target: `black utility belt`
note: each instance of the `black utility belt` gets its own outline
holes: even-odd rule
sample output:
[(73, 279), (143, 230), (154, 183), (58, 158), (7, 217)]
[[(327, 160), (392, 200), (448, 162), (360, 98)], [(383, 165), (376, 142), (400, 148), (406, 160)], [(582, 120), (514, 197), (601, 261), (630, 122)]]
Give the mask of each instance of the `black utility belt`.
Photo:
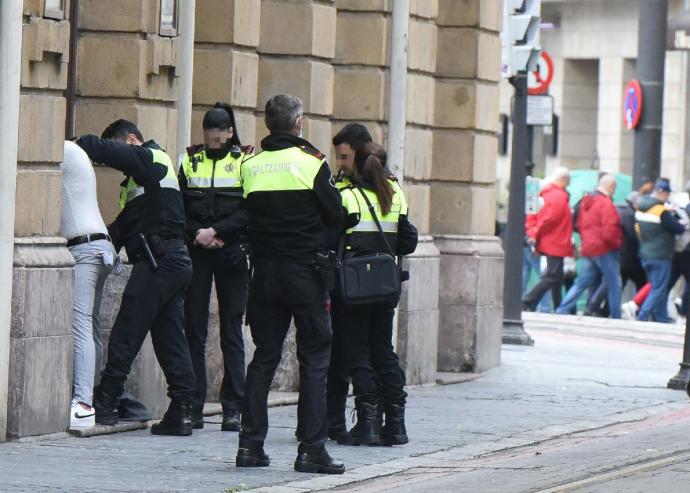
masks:
[(67, 241), (67, 247), (70, 247), (99, 240), (106, 240), (112, 242), (111, 238), (108, 234), (100, 233), (96, 233), (92, 234), (88, 234), (81, 236), (76, 237), (71, 239)]

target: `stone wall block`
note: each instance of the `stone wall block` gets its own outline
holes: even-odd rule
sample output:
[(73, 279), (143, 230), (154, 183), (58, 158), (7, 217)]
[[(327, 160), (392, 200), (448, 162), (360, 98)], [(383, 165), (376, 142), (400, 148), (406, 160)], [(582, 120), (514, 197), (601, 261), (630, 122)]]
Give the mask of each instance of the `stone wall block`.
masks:
[(70, 420), (69, 413), (71, 399), (73, 339), (71, 335), (58, 336), (10, 339), (10, 350), (7, 434), (9, 439), (65, 432), (68, 430)]
[(139, 95), (140, 78), (147, 76), (139, 73), (143, 70), (141, 66), (146, 56), (144, 41), (134, 37), (125, 37), (121, 35), (82, 33), (78, 42), (79, 62), (80, 67), (89, 67), (88, 71), (82, 69), (78, 70), (77, 79), (77, 90), (80, 96), (94, 96), (125, 97), (134, 98)]
[(489, 184), (495, 181), (496, 170), (492, 163), (496, 162), (498, 150), (497, 139), (494, 135), (480, 134), (463, 130), (436, 129), (433, 133), (433, 153), (434, 157), (432, 175), (434, 179), (449, 181), (457, 181), (483, 183)]
[(69, 22), (59, 22), (38, 17), (29, 17), (28, 22), (23, 24), (22, 45), (22, 66), (21, 81), (22, 87), (63, 90), (67, 87), (67, 75), (69, 59)]
[(366, 11), (383, 12), (391, 12), (393, 0), (336, 0), (336, 6), (338, 10)]
[(56, 165), (53, 169), (35, 169), (22, 167), (18, 170), (16, 178), (16, 189), (15, 236), (50, 235), (57, 235), (59, 231), (61, 218), (62, 173)]
[(476, 27), (496, 32), (501, 31), (502, 19), (502, 2), (498, 0), (439, 0), (437, 25), (442, 26)]
[(461, 184), (443, 183), (432, 183), (431, 188), (431, 216), (430, 223), (431, 231), (455, 234), (468, 234), (493, 235), (495, 230), (495, 191), (494, 187)]
[(405, 136), (406, 146), (404, 171), (405, 176), (419, 180), (426, 180), (430, 179), (432, 170), (433, 140), (434, 131), (433, 130), (407, 126)]
[(154, 35), (147, 35), (145, 42), (145, 48), (142, 62), (143, 66), (139, 70), (139, 81), (138, 94), (140, 98), (171, 102), (177, 100), (177, 78), (175, 74), (175, 69), (178, 59), (178, 44), (176, 39)]
[(416, 74), (408, 74), (407, 102), (407, 122), (423, 125), (433, 125), (434, 121), (435, 80), (433, 77)]
[(335, 161), (331, 157), (332, 143), (332, 129), (330, 120), (317, 118), (308, 117), (303, 119), (303, 133), (306, 139), (324, 154), (329, 162)]
[(379, 66), (386, 66), (388, 53), (389, 27), (390, 21), (381, 13), (372, 13), (348, 12), (338, 12), (337, 19), (337, 37), (334, 63), (348, 65), (356, 64)]
[[(62, 161), (64, 149), (64, 124), (66, 113), (66, 103), (64, 98), (50, 95), (20, 95), (18, 162), (44, 162), (57, 163)], [(18, 199), (23, 196), (18, 195)]]
[(113, 0), (106, 2), (99, 0), (79, 0), (79, 28), (92, 31), (137, 32), (157, 32), (159, 20), (160, 2), (155, 0)]
[(439, 282), (440, 277), (439, 252), (430, 237), (421, 235), (416, 251), (411, 255), (404, 257), (404, 268), (410, 272), (410, 280), (403, 284), (403, 291), (399, 306), (400, 312), (408, 312), (437, 310), (439, 301)]
[(213, 48), (199, 48), (195, 49), (193, 98), (195, 104), (212, 105), (219, 101), (229, 102), (234, 107), (240, 107), (255, 108), (257, 103), (257, 91), (259, 58), (256, 54), (230, 50), (213, 46)]
[(410, 221), (415, 225), (420, 233), (428, 233), (430, 230), (430, 224), (429, 220), (431, 209), (431, 189), (428, 184), (404, 183), (404, 187), (405, 195), (407, 199), (409, 210), (408, 216)]
[[(334, 7), (307, 2), (289, 2), (273, 0), (262, 0), (261, 18), (265, 20), (261, 24), (261, 35), (259, 49), (261, 53), (292, 55), (310, 55), (328, 58), (333, 58), (335, 51), (336, 12)], [(279, 20), (279, 22), (269, 22), (269, 20)]]
[(257, 109), (263, 110), (266, 102), (270, 97), (280, 93), (287, 93), (295, 95), (303, 101), (305, 112), (320, 115), (331, 115), (333, 111), (333, 67), (329, 64), (319, 62), (296, 59), (287, 59), (267, 57), (261, 57), (259, 61), (259, 84)]
[(438, 14), (438, 0), (411, 0), (410, 5), (410, 14), (415, 16), (424, 18), (431, 19), (435, 18)]
[(259, 45), (260, 34), (261, 0), (205, 0), (201, 2), (197, 2), (195, 20), (195, 38), (196, 42), (220, 43), (232, 43), (240, 45), (254, 47)]
[(427, 21), (422, 21), (411, 19), (409, 26), (408, 68), (412, 70), (419, 70), (425, 72), (433, 73), (436, 69), (437, 61), (437, 27), (434, 23)]
[(379, 69), (349, 68), (339, 67), (335, 69), (334, 92), (334, 98), (333, 115), (338, 118), (356, 120), (384, 120), (387, 110), (387, 100), (386, 93), (387, 76), (385, 72)]
[(499, 97), (498, 85), (473, 81), (463, 81), (437, 80), (436, 85), (435, 112), (435, 125), (439, 127), (452, 128), (474, 128), (494, 132), (498, 131)]
[(456, 28), (439, 28), (438, 33), (438, 50), (440, 54), (437, 61), (436, 70), (437, 75), (444, 77), (469, 78), (476, 78), (498, 82), (500, 78), (501, 41), (498, 36), (474, 29)]
[(400, 312), (398, 320), (398, 330), (397, 349), (401, 365), (405, 372), (407, 385), (420, 385), (434, 383), (436, 378), (437, 368), (438, 336), (439, 316), (438, 310), (423, 310), (425, 311)]
[(44, 12), (45, 0), (23, 0), (23, 16), (30, 16), (41, 17)]

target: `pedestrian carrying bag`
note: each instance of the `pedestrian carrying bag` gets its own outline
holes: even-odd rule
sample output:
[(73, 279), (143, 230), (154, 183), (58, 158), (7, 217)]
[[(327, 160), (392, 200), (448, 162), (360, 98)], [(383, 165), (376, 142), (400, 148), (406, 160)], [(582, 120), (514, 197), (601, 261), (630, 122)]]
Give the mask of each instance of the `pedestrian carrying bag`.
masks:
[(381, 253), (371, 250), (366, 250), (350, 253), (344, 253), (345, 237), (341, 239), (339, 250), (338, 286), (343, 303), (347, 306), (394, 303), (398, 300), (401, 290), (401, 275), (395, 256), (382, 228), (373, 206), (361, 187), (352, 190), (358, 190), (364, 199), (380, 234), (389, 252)]

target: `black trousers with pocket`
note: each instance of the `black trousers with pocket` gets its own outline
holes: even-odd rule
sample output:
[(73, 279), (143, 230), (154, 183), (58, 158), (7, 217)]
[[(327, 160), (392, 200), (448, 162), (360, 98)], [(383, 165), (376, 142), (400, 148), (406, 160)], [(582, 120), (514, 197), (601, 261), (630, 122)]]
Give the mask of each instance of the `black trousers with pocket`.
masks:
[(228, 262), (224, 250), (212, 250), (190, 245), (190, 252), (193, 268), (193, 276), (185, 298), (185, 331), (191, 354), (196, 380), (195, 408), (203, 408), (207, 393), (206, 346), (208, 331), (209, 308), (212, 286), (214, 279), (218, 303), (220, 332), (220, 342), (223, 359), (224, 372), (220, 390), (220, 400), (224, 412), (231, 411), (240, 411), (244, 397), (245, 375), (245, 351), (242, 324), (247, 300), (249, 276), (246, 262), (241, 265), (234, 266)]
[(242, 412), (242, 428), (239, 439), (239, 446), (243, 448), (262, 448), (268, 431), (267, 399), (271, 383), (282, 354), (284, 341), (293, 317), (296, 327), (297, 356), (299, 363), (300, 388), (297, 413), (300, 432), (300, 451), (317, 453), (322, 450), (327, 439), (326, 400), (326, 377), (329, 364), (332, 333), (329, 312), (330, 303), (327, 287), (312, 265), (299, 264), (264, 260), (257, 260), (254, 265), (254, 271), (250, 286), (247, 314), (252, 336), (256, 349), (247, 370), (244, 405)]
[(525, 296), (522, 304), (531, 310), (535, 310), (542, 297), (551, 289), (554, 309), (560, 305), (562, 297), (562, 287), (564, 278), (563, 267), (564, 259), (561, 257), (547, 256), (547, 269), (540, 277), (538, 282)]
[(108, 344), (107, 360), (98, 391), (116, 399), (122, 395), (125, 383), (133, 362), (149, 332), (157, 359), (164, 373), (168, 387), (168, 397), (183, 404), (191, 404), (194, 397), (195, 379), (188, 345), (184, 333), (184, 302), (185, 292), (192, 276), (192, 265), (185, 246), (169, 248), (164, 255), (158, 257), (158, 269), (154, 271), (146, 260), (138, 261), (134, 266), (124, 291), (119, 311), (112, 329)]

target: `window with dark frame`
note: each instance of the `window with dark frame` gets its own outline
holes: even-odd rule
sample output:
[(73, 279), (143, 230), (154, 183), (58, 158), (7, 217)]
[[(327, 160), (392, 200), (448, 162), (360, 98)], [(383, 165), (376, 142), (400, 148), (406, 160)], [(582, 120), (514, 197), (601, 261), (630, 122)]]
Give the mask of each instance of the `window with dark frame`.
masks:
[(160, 5), (160, 27), (159, 32), (161, 36), (177, 36), (178, 26), (178, 0), (161, 0)]
[(66, 0), (45, 0), (44, 17), (59, 20), (65, 20), (65, 6)]

